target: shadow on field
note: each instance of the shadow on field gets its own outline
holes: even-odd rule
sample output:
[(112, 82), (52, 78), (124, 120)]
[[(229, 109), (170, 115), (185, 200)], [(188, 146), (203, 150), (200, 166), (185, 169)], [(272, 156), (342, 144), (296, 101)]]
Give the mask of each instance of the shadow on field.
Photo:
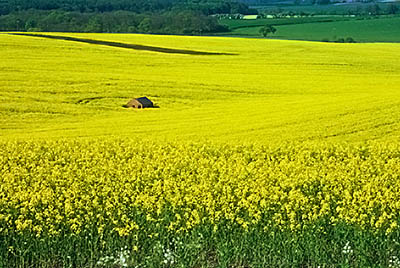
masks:
[(64, 36), (48, 35), (39, 34), (17, 33), (10, 33), (10, 35), (15, 35), (35, 37), (54, 39), (86, 43), (90, 44), (101, 45), (138, 50), (149, 51), (163, 53), (175, 54), (198, 55), (238, 55), (233, 53), (227, 53), (207, 52), (191, 50), (179, 49), (165, 48), (161, 47), (149, 46), (133, 44), (129, 44), (117, 42), (88, 39)]

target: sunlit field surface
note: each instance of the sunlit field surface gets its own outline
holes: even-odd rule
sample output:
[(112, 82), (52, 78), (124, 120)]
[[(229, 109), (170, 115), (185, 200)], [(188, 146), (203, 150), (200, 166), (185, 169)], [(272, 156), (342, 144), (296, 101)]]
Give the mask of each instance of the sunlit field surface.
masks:
[[(183, 50), (222, 53), (218, 55), (193, 55), (152, 52), (28, 36), (0, 34), (0, 267), (357, 267), (399, 267), (400, 263), (400, 202), (400, 60), (400, 44), (346, 44), (231, 38), (104, 34), (58, 34), (64, 36)], [(155, 103), (156, 108), (142, 109), (122, 108), (131, 98), (146, 96)]]
[[(65, 34), (67, 35), (137, 44), (215, 52), (230, 52), (238, 55), (199, 56), (166, 54), (22, 36), (11, 36), (2, 34), (0, 54), (1, 126), (1, 139), (15, 139), (108, 136), (149, 138), (153, 140), (207, 140), (227, 142), (249, 142), (267, 143), (285, 140), (296, 141), (347, 141), (356, 142), (374, 139), (385, 140), (399, 138), (400, 98), (400, 63), (398, 59), (400, 44), (332, 44), (288, 41), (218, 38), (132, 35), (90, 35)], [(160, 108), (144, 110), (128, 110), (121, 107), (132, 98), (146, 95)]]

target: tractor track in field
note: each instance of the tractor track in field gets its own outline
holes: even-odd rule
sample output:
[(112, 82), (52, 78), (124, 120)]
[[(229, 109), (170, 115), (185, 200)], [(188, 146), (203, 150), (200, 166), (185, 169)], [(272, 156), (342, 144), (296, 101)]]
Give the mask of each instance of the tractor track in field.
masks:
[(161, 47), (143, 45), (135, 44), (130, 44), (118, 42), (100, 40), (80, 38), (66, 36), (48, 35), (40, 34), (18, 33), (10, 33), (8, 34), (13, 35), (35, 37), (53, 39), (60, 40), (77, 42), (114, 47), (145, 51), (157, 52), (161, 53), (174, 54), (197, 55), (237, 55), (239, 54), (229, 53), (209, 52), (192, 50), (181, 49), (177, 49)]

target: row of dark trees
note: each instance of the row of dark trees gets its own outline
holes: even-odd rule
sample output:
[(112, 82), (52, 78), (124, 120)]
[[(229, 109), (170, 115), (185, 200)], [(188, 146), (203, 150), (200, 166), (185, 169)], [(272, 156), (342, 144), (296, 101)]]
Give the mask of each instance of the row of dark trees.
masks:
[(98, 13), (118, 11), (129, 11), (137, 13), (151, 13), (175, 10), (194, 10), (206, 15), (225, 13), (258, 14), (256, 10), (250, 8), (245, 4), (236, 1), (228, 0), (0, 0), (0, 15), (4, 15), (19, 11), (30, 10), (28, 9), (43, 10), (61, 10), (70, 12), (74, 11), (82, 13)]
[(227, 31), (226, 26), (221, 26), (215, 18), (192, 11), (168, 12), (161, 14), (138, 14), (126, 11), (119, 11), (99, 13), (91, 13), (69, 12), (59, 10), (53, 11), (44, 11), (31, 10), (27, 11), (22, 11), (3, 16), (0, 16), (0, 30), (5, 31), (38, 31), (61, 32), (83, 32), (146, 33), (173, 34), (194, 34), (198, 35), (215, 32)]
[[(400, 3), (388, 3), (382, 4), (372, 3), (370, 4), (366, 4), (351, 6), (346, 9), (342, 9), (338, 10), (334, 9), (331, 10), (330, 9), (317, 11), (319, 15), (353, 15), (357, 16), (376, 15), (392, 15), (400, 13)], [(266, 17), (268, 15), (272, 15), (277, 18), (282, 17), (290, 16), (294, 16), (307, 17), (317, 15), (314, 13), (306, 12), (302, 10), (293, 10), (287, 9), (278, 8), (274, 9), (270, 9), (264, 13), (258, 14), (262, 17)]]
[(229, 0), (0, 0), (0, 30), (5, 31), (57, 31), (80, 32), (113, 32), (179, 34), (201, 34), (227, 31), (227, 27), (219, 25), (217, 19), (208, 15), (226, 13), (256, 14), (257, 10), (252, 10), (245, 4)]
[(61, 9), (66, 11), (93, 12), (108, 12), (118, 10), (123, 10), (137, 12), (153, 11), (166, 9), (171, 6), (173, 0), (95, 0), (85, 0), (87, 1), (79, 0), (2, 0), (0, 3), (0, 10), (5, 14), (11, 13), (17, 11), (32, 9), (41, 10), (50, 10)]
[(399, 6), (395, 4), (391, 3), (384, 8), (381, 8), (381, 6), (377, 4), (369, 5), (365, 8), (364, 12), (367, 14), (372, 15), (384, 15), (386, 14), (391, 15), (399, 13)]

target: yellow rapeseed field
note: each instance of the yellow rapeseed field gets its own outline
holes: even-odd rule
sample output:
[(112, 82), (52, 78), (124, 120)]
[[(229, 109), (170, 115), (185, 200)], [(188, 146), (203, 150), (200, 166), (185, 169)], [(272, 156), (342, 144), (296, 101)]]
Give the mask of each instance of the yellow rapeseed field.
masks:
[[(154, 258), (155, 246), (167, 239), (197, 232), (209, 239), (215, 236), (222, 249), (232, 248), (217, 233), (238, 230), (244, 233), (261, 232), (259, 243), (274, 230), (295, 235), (307, 230), (333, 240), (346, 231), (327, 232), (333, 226), (350, 226), (368, 234), (392, 236), (399, 232), (400, 194), (400, 60), (400, 44), (343, 44), (255, 39), (142, 35), (58, 33), (54, 35), (174, 49), (220, 53), (204, 55), (165, 53), (2, 33), (0, 39), (0, 242), (0, 264), (25, 266), (25, 254), (31, 254), (28, 260), (55, 258), (64, 253), (54, 253), (52, 243), (65, 246), (77, 236), (87, 257), (94, 262), (107, 246), (127, 242), (130, 252), (150, 252), (131, 259), (137, 263)], [(127, 109), (123, 107), (132, 97), (148, 96), (158, 107), (149, 109)], [(355, 268), (370, 257), (346, 259), (344, 268), (352, 261)], [(60, 263), (73, 267), (79, 263), (68, 255)], [(178, 267), (201, 267), (191, 263)], [(332, 254), (349, 256), (339, 250)], [(87, 242), (88, 237), (97, 237), (93, 242)], [(264, 265), (277, 262), (265, 259)], [(353, 252), (346, 243), (346, 252)], [(287, 241), (277, 236), (276, 241)], [(387, 264), (387, 258), (379, 263)], [(47, 267), (57, 267), (51, 263)]]
[[(276, 142), (283, 140), (300, 141), (345, 141), (356, 142), (372, 139), (395, 140), (399, 134), (399, 106), (400, 64), (398, 60), (399, 44), (345, 44), (230, 38), (105, 34), (63, 34), (68, 36), (154, 46), (202, 51), (232, 53), (237, 55), (187, 55), (159, 53), (24, 36), (1, 34), (0, 65), (0, 79), (1, 137), (5, 139), (108, 136), (148, 138), (152, 140), (184, 140), (263, 143)], [(132, 98), (146, 95), (161, 108), (142, 111), (134, 111), (121, 108)]]
[[(11, 142), (3, 144), (0, 150), (1, 205), (0, 216), (0, 233), (15, 230), (19, 232), (34, 232), (37, 236), (86, 231), (95, 228), (100, 234), (105, 230), (116, 232), (122, 236), (134, 234), (144, 228), (142, 220), (147, 224), (158, 223), (175, 232), (186, 232), (199, 225), (208, 224), (217, 228), (223, 222), (238, 224), (245, 229), (260, 225), (264, 228), (278, 226), (283, 229), (295, 230), (322, 220), (332, 224), (343, 221), (363, 227), (390, 232), (397, 227), (400, 208), (400, 162), (399, 145), (370, 144), (363, 146), (347, 147), (322, 145), (305, 147), (297, 145), (283, 144), (279, 147), (229, 146), (206, 144), (158, 144), (142, 142), (89, 140), (74, 142), (64, 140), (56, 142)], [(140, 212), (147, 216), (141, 220)]]

